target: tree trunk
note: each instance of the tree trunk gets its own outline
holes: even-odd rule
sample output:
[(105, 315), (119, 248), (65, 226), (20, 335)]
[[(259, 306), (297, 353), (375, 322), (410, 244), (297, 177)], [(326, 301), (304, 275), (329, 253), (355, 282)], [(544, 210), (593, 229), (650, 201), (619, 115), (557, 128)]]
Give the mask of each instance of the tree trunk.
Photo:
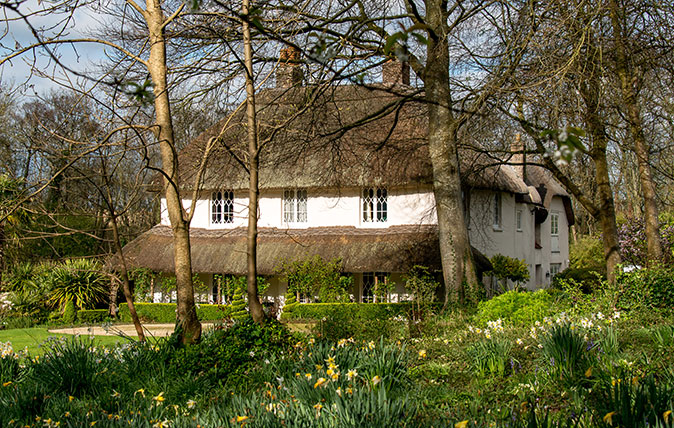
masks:
[(243, 25), (243, 32), (246, 78), (247, 110), (246, 109), (249, 164), (249, 171), (250, 175), (249, 186), (248, 226), (247, 235), (247, 293), (250, 315), (256, 323), (261, 324), (265, 318), (264, 312), (258, 296), (257, 271), (257, 236), (259, 185), (259, 154), (255, 102), (255, 94), (252, 55), (253, 57), (250, 29), (247, 21), (249, 10), (249, 0), (244, 0), (242, 5)]
[(423, 77), (429, 110), (428, 141), (433, 174), (433, 187), (437, 212), (440, 250), (445, 286), (445, 305), (451, 301), (465, 302), (464, 278), (470, 285), (477, 285), (477, 280), (473, 265), (463, 207), (457, 143), (457, 123), (451, 110), (451, 96), (449, 82), (449, 52), (447, 36), (447, 18), (443, 0), (429, 0), (427, 4), (427, 23), (434, 34), (429, 34), (427, 49), (427, 63)]
[(647, 241), (648, 261), (662, 261), (663, 251), (659, 234), (659, 226), (658, 211), (655, 188), (650, 167), (649, 154), (649, 146), (646, 141), (637, 96), (637, 91), (639, 78), (628, 57), (627, 48), (621, 20), (620, 9), (615, 0), (610, 0), (610, 14), (615, 43), (616, 68), (620, 81), (622, 99), (626, 110), (629, 130), (633, 143), (638, 165), (639, 177), (644, 205), (645, 226)]
[(599, 200), (597, 211), (594, 215), (600, 222), (602, 233), (602, 240), (608, 281), (612, 283), (615, 281), (616, 268), (621, 262), (621, 257), (619, 251), (619, 243), (613, 194), (609, 176), (609, 171), (606, 153), (608, 140), (603, 119), (600, 113), (600, 76), (594, 72), (580, 86), (586, 108), (584, 114), (584, 118), (592, 143), (590, 154), (595, 166), (595, 178)]
[[(111, 212), (111, 222), (113, 234), (114, 245), (119, 256), (121, 269), (122, 281), (123, 290), (127, 304), (138, 338), (139, 342), (145, 342), (145, 337), (143, 329), (135, 308), (132, 295), (126, 262), (124, 257), (115, 214)], [(116, 302), (117, 287), (115, 287), (115, 300)]]
[(147, 0), (145, 15), (149, 32), (150, 51), (148, 63), (148, 67), (154, 86), (154, 102), (157, 128), (156, 135), (159, 143), (164, 179), (164, 187), (169, 217), (173, 233), (174, 255), (177, 297), (177, 318), (176, 329), (183, 343), (193, 343), (199, 341), (201, 334), (201, 325), (197, 317), (193, 289), (189, 231), (189, 222), (186, 218), (179, 192), (177, 152), (174, 137), (167, 84), (166, 43), (164, 32), (164, 16), (159, 0)]

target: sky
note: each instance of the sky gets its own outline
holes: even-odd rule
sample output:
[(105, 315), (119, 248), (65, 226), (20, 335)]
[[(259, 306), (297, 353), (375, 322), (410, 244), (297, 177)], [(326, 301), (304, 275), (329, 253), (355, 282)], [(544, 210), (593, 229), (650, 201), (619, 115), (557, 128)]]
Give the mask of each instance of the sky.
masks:
[[(32, 97), (35, 93), (42, 94), (59, 87), (54, 82), (40, 74), (55, 76), (60, 80), (78, 78), (73, 75), (67, 75), (46, 52), (42, 47), (25, 53), (0, 65), (0, 85), (17, 89), (20, 97)], [(23, 47), (36, 43), (36, 39), (27, 23), (14, 10), (4, 7), (0, 19), (0, 61)], [(80, 72), (91, 69), (96, 62), (103, 58), (103, 47), (90, 43), (75, 45), (51, 46), (60, 62)], [(35, 0), (25, 0), (18, 4), (19, 13), (27, 17), (28, 22), (37, 30), (43, 30), (48, 37), (54, 35), (55, 28), (64, 29), (62, 22), (66, 14), (35, 14), (48, 3)], [(84, 37), (99, 26), (99, 18), (91, 8), (85, 7), (75, 12), (72, 19), (65, 27), (64, 36), (68, 38)]]

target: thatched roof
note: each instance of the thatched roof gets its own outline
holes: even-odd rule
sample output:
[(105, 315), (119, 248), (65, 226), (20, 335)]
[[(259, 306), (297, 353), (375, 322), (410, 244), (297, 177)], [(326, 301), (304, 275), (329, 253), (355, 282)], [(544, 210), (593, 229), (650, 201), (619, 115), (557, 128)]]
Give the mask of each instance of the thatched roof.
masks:
[[(372, 271), (405, 272), (415, 265), (423, 265), (435, 270), (441, 270), (437, 225), (411, 225), (407, 226), (394, 226), (384, 229), (364, 229), (352, 227), (329, 227), (298, 229), (260, 228), (258, 238), (258, 272), (263, 275), (273, 275), (282, 260), (298, 260), (319, 254), (325, 261), (340, 257), (345, 272), (368, 272)], [(205, 273), (226, 273), (243, 276), (246, 272), (246, 228), (215, 230), (191, 228), (190, 233), (193, 271)], [(145, 267), (157, 271), (174, 272), (172, 230), (166, 226), (156, 226), (127, 245), (124, 252), (128, 264), (133, 267)], [(481, 270), (485, 271), (491, 268), (485, 257), (473, 249), (474, 254)]]
[[(410, 87), (407, 94), (395, 95), (382, 89), (342, 85), (266, 89), (258, 95), (257, 102), (260, 140), (265, 145), (260, 158), (260, 185), (262, 189), (334, 187), (383, 185), (387, 186), (406, 185), (412, 183), (432, 183), (432, 173), (427, 144), (427, 108)], [(243, 189), (248, 188), (248, 175), (242, 164), (247, 158), (245, 109), (241, 108), (211, 127), (189, 144), (180, 154), (180, 183), (183, 188), (193, 187), (194, 180), (209, 141), (216, 141), (208, 157), (202, 187), (206, 190), (226, 188)], [(465, 185), (475, 188), (495, 189), (515, 193), (528, 193), (526, 186), (510, 166), (492, 166), (493, 162), (478, 155), (463, 153), (461, 157), (461, 170)]]

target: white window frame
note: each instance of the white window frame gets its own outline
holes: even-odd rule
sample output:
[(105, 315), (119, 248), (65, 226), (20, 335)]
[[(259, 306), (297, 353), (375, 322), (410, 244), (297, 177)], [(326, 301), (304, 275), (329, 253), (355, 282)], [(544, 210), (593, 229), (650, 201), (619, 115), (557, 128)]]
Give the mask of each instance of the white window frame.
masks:
[(496, 231), (503, 231), (502, 222), (502, 196), (500, 192), (495, 192), (492, 202), (493, 204), (492, 210), (493, 222), (493, 229)]
[(551, 247), (551, 253), (560, 253), (559, 236), (559, 212), (552, 212), (550, 215), (550, 225)]
[(552, 280), (556, 274), (560, 273), (562, 269), (562, 263), (550, 263), (550, 279)]
[(521, 209), (517, 209), (516, 212), (516, 229), (518, 232), (522, 232), (523, 230), (522, 226), (523, 224), (523, 210)]
[(388, 220), (388, 192), (386, 188), (380, 187), (364, 188), (361, 197), (361, 218), (364, 223), (386, 223)]
[(308, 223), (308, 197), (306, 189), (286, 189), (283, 191), (282, 202), (282, 220), (284, 224)]
[[(375, 300), (374, 290), (377, 283), (381, 282), (387, 285), (388, 276), (388, 272), (364, 272), (362, 278), (361, 301), (364, 303), (373, 303)], [(366, 296), (366, 282), (368, 286), (367, 289), (369, 292)]]
[(223, 190), (212, 191), (209, 206), (209, 219), (211, 225), (217, 225), (232, 224), (234, 221), (234, 192), (230, 189), (223, 189)]

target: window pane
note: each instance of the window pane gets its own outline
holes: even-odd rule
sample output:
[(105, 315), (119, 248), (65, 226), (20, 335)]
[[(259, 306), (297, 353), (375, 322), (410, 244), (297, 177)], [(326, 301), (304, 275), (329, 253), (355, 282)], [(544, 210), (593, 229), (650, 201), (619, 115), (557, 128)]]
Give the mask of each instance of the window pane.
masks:
[(297, 222), (307, 222), (307, 190), (297, 190)]
[(234, 209), (233, 205), (234, 203), (234, 196), (233, 191), (225, 191), (223, 197), (224, 195), (223, 205), (224, 203), (223, 223), (233, 223), (233, 219)]
[(222, 201), (222, 192), (213, 192), (211, 202), (211, 224), (222, 224), (222, 212), (223, 208)]

